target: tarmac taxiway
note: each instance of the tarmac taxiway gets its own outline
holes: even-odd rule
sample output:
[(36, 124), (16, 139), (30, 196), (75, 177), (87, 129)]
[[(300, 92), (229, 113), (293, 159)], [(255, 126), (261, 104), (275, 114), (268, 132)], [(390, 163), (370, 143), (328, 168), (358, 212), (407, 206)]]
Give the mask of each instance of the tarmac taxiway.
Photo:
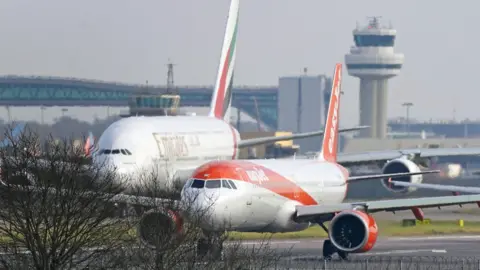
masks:
[[(398, 257), (413, 256), (417, 257), (422, 256), (437, 256), (460, 257), (475, 257), (479, 256), (480, 240), (480, 235), (454, 235), (450, 236), (413, 237), (391, 237), (379, 238), (373, 249), (368, 253), (354, 254), (351, 256), (383, 256)], [(296, 257), (321, 257), (322, 251), (323, 239), (315, 238), (317, 239), (280, 240), (273, 240), (269, 242), (269, 247), (279, 252), (286, 251), (289, 256)], [(246, 241), (241, 243), (246, 246), (257, 246), (263, 243), (259, 241)]]

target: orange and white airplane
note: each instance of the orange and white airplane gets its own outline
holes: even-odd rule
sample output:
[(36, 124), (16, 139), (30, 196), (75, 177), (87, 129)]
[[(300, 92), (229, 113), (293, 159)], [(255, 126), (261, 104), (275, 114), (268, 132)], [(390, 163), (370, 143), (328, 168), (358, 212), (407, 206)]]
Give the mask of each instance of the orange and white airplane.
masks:
[[(329, 239), (323, 243), (323, 257), (330, 258), (335, 252), (342, 258), (346, 258), (349, 253), (367, 252), (374, 247), (379, 229), (372, 214), (381, 211), (413, 210), (428, 207), (435, 207), (480, 202), (480, 195), (471, 195), (385, 200), (362, 202), (344, 202), (349, 182), (378, 179), (421, 177), (422, 174), (437, 173), (438, 171), (387, 173), (363, 176), (349, 176), (348, 170), (338, 163), (337, 153), (342, 64), (336, 64), (334, 78), (322, 150), (319, 156), (313, 160), (229, 160), (208, 162), (197, 169), (182, 190), (182, 202), (189, 203), (193, 197), (195, 206), (191, 209), (195, 212), (207, 208), (210, 214), (200, 223), (206, 237), (199, 242), (199, 251), (203, 253), (209, 251), (220, 250), (210, 236), (219, 231), (229, 230), (244, 232), (285, 232), (300, 231), (316, 224), (320, 225), (328, 234)], [(148, 233), (142, 233), (143, 228), (148, 228), (150, 233), (160, 230), (163, 222), (151, 223), (151, 219), (167, 221), (180, 233), (184, 218), (188, 218), (192, 212), (186, 211), (177, 213), (169, 209), (155, 209), (144, 214), (139, 227), (141, 240), (145, 243), (152, 243)], [(329, 229), (323, 224), (329, 221)]]

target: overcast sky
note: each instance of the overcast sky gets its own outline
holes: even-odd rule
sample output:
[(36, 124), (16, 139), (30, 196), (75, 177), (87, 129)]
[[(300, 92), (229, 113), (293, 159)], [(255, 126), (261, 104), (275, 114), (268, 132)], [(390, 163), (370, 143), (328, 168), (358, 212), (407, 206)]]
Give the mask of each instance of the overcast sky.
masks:
[[(291, 0), (241, 0), (240, 5), (240, 20), (235, 83), (245, 85), (277, 85), (279, 76), (300, 74), (305, 66), (311, 74), (332, 74), (335, 62), (344, 62), (344, 57), (353, 43), (352, 31), (357, 22), (366, 24), (366, 16), (381, 15), (386, 23), (390, 21), (397, 30), (396, 50), (405, 54), (405, 63), (400, 75), (389, 81), (389, 118), (406, 114), (401, 102), (410, 101), (415, 104), (411, 111), (412, 116), (421, 119), (451, 119), (455, 113), (456, 118), (480, 119), (478, 108), (479, 97), (478, 86), (480, 51), (480, 38), (478, 34), (478, 13), (480, 2), (471, 0), (455, 1), (410, 0), (394, 1), (379, 0), (345, 1)], [(90, 0), (75, 1), (54, 0), (1, 0), (0, 5), (0, 74), (69, 76), (134, 83), (142, 83), (146, 80), (154, 84), (164, 84), (166, 80), (166, 63), (170, 57), (176, 65), (175, 80), (177, 85), (195, 84), (210, 85), (214, 83), (229, 3), (225, 0)], [(341, 125), (352, 125), (358, 123), (358, 79), (344, 75)], [(69, 111), (87, 118), (96, 113), (101, 116), (105, 114), (104, 109), (93, 112), (74, 110)], [(25, 118), (25, 110), (16, 110), (15, 114)]]

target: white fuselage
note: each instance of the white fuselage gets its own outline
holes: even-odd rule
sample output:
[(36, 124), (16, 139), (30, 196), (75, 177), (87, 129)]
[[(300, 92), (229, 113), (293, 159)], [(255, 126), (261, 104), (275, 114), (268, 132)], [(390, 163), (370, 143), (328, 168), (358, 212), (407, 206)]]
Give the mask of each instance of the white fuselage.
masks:
[(172, 184), (173, 179), (180, 178), (184, 181), (188, 179), (195, 168), (206, 162), (213, 160), (228, 160), (236, 158), (237, 154), (236, 146), (240, 136), (236, 130), (227, 123), (215, 118), (200, 116), (162, 116), (152, 117), (140, 116), (124, 118), (110, 125), (103, 133), (98, 141), (98, 149), (93, 156), (93, 163), (99, 165), (110, 165), (106, 168), (114, 168), (117, 173), (127, 177), (127, 184), (137, 184), (143, 180), (155, 179), (164, 188)]
[[(208, 220), (202, 226), (206, 231), (220, 228), (234, 231), (257, 232), (282, 232), (303, 230), (308, 227), (309, 223), (293, 221), (296, 205), (302, 205), (329, 204), (342, 202), (346, 195), (347, 187), (346, 180), (348, 176), (346, 169), (334, 163), (324, 162), (316, 160), (240, 160), (236, 161), (210, 162), (200, 167), (186, 184), (182, 192), (182, 200), (187, 204), (195, 193), (195, 204), (201, 208), (209, 208)], [(218, 180), (220, 177), (234, 182), (236, 189), (223, 187), (219, 188), (208, 188), (208, 182)], [(205, 188), (198, 188), (198, 180), (205, 180)], [(195, 185), (191, 185), (196, 181)]]

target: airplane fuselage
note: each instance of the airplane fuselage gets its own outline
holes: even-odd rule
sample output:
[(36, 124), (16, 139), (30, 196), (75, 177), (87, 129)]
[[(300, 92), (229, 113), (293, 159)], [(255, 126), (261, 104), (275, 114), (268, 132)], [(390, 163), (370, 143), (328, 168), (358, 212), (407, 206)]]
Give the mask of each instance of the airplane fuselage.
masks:
[[(201, 208), (209, 207), (208, 221), (201, 226), (207, 230), (226, 229), (234, 231), (251, 232), (278, 232), (297, 231), (305, 229), (309, 226), (308, 222), (295, 222), (292, 218), (295, 212), (295, 205), (309, 205), (338, 203), (343, 201), (346, 195), (348, 172), (345, 168), (335, 163), (312, 160), (239, 160), (235, 161), (220, 161), (208, 162), (197, 169), (182, 191), (182, 200), (187, 201), (195, 194), (195, 203)], [(211, 181), (217, 181), (220, 179), (233, 181), (235, 188), (228, 188), (223, 186), (219, 188), (209, 188), (209, 185), (219, 187)], [(202, 184), (198, 181), (205, 181), (203, 188), (198, 188)]]
[(237, 130), (224, 121), (215, 118), (200, 116), (172, 116), (146, 117), (145, 116), (124, 118), (112, 124), (103, 132), (98, 142), (98, 150), (93, 156), (93, 163), (115, 169), (119, 174), (127, 176), (129, 184), (136, 184), (140, 181), (155, 178), (158, 184), (163, 184), (162, 188), (171, 187), (173, 180), (187, 180), (195, 168), (206, 162), (214, 160), (228, 160), (235, 159), (238, 155), (236, 146), (240, 136)]

